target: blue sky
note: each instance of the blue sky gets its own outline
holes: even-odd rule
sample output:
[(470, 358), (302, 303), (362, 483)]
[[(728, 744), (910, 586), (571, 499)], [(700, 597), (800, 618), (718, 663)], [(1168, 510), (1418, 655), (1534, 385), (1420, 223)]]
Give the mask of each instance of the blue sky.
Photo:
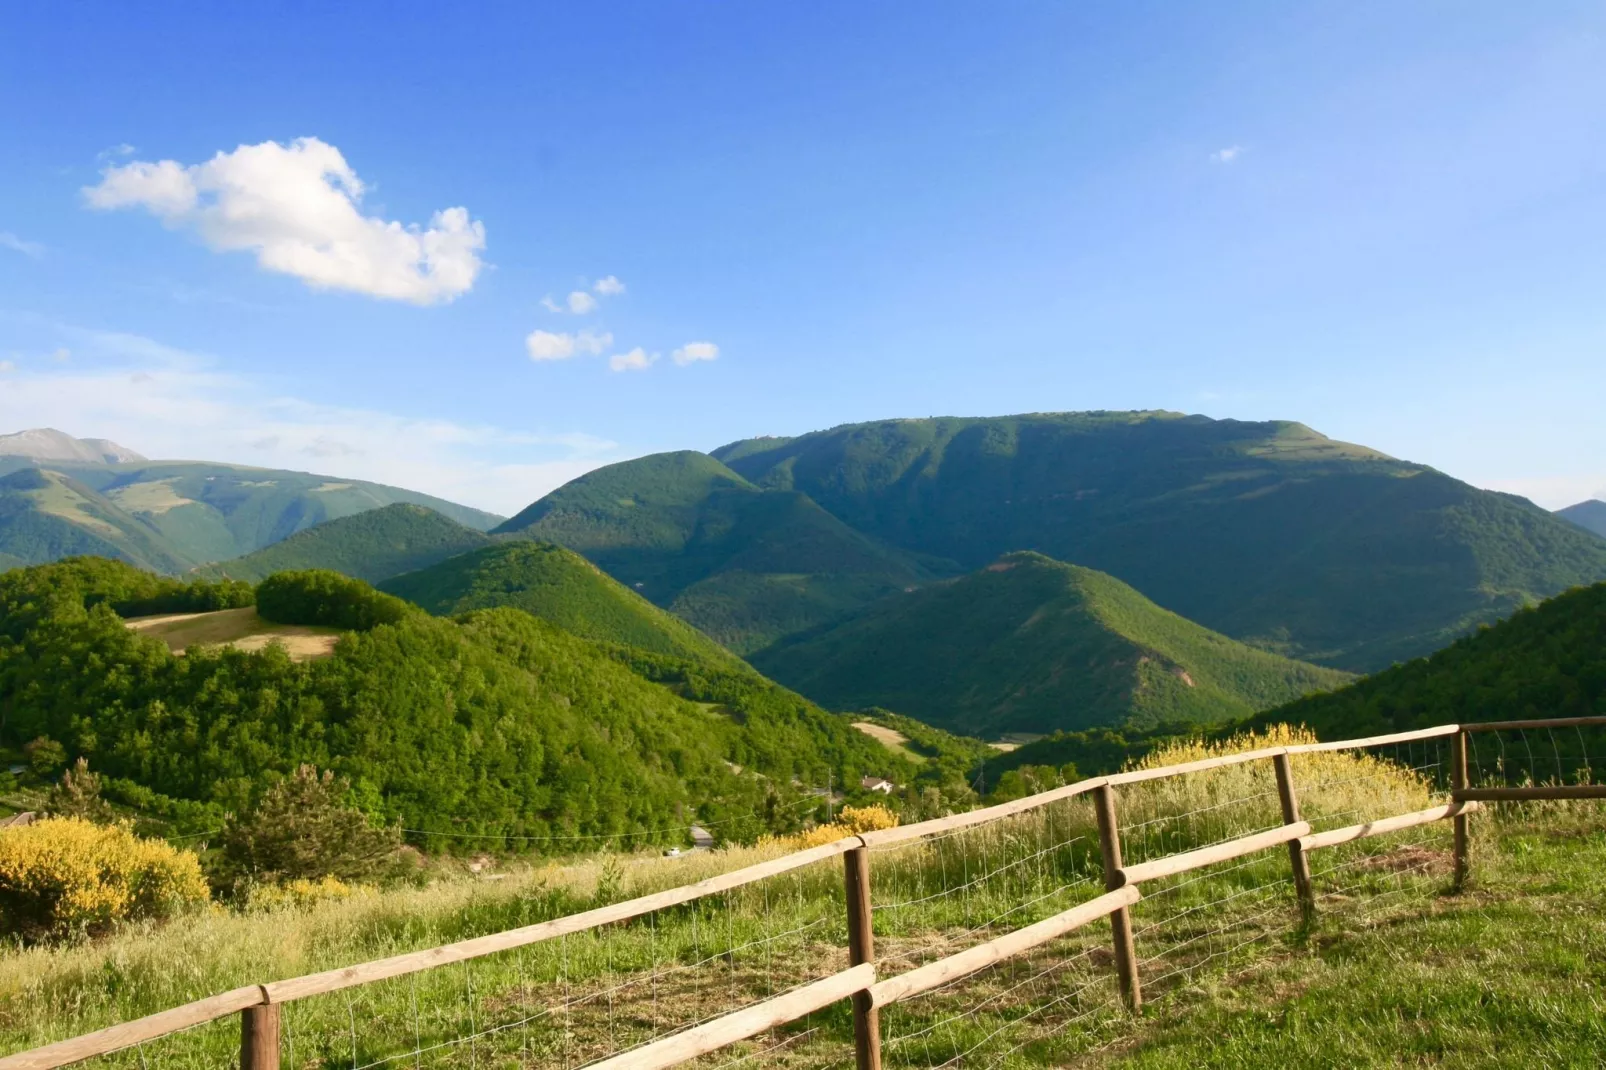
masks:
[(0, 432), (40, 425), (115, 439), (144, 453), (291, 467), (397, 483), (507, 513), (590, 467), (629, 456), (884, 417), (1154, 407), (1245, 419), (1286, 418), (1557, 507), (1606, 490), (1606, 14), (1597, 3), (1114, 4), (652, 4), (175, 6), (7, 4), (0, 30)]

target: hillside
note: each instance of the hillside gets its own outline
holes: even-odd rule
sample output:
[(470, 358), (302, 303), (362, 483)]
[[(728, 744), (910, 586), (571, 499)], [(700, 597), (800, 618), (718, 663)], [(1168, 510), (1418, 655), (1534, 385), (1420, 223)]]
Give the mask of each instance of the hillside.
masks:
[(966, 734), (993, 738), (1004, 732), (1043, 732), (1099, 726), (1147, 727), (1162, 722), (1207, 723), (1239, 718), (1307, 692), (1344, 683), (1345, 674), (1262, 652), (1210, 631), (1157, 606), (1128, 585), (1099, 572), (1025, 552), (1008, 555), (969, 576), (882, 601), (843, 624), (778, 644), (751, 657), (761, 671), (830, 708), (881, 706)]
[(18, 457), (37, 462), (60, 462), (110, 463), (141, 462), (149, 459), (132, 450), (105, 439), (79, 439), (52, 428), (38, 428), (8, 434), (0, 435), (0, 457)]
[(847, 526), (797, 491), (762, 491), (707, 455), (686, 451), (656, 455), (599, 469), (560, 487), (495, 530), (558, 543), (585, 556), (621, 581), (741, 654), (761, 648), (782, 636), (830, 621), (884, 594), (917, 585), (950, 568), (891, 549)]
[(1436, 649), (1467, 630), (1578, 584), (1606, 579), (1606, 544), (1521, 498), (1474, 489), (1437, 471), (1325, 437), (1295, 422), (1252, 423), (1167, 413), (1093, 412), (982, 418), (909, 419), (850, 425), (789, 439), (746, 439), (713, 452), (734, 474), (759, 487), (800, 491), (847, 525), (884, 543), (977, 568), (1005, 552), (1026, 548), (1115, 575), (1170, 610), (1238, 639), (1293, 656), (1364, 672)]
[(278, 646), (252, 651), (205, 645), (176, 656), (165, 642), (128, 628), (118, 614), (238, 604), (241, 585), (165, 584), (120, 562), (84, 558), (0, 575), (0, 633), (8, 647), (0, 684), (0, 748), (48, 737), (91, 762), (119, 797), (164, 797), (238, 810), (278, 776), (307, 761), (349, 777), (363, 806), (379, 817), (439, 835), (472, 834), (475, 846), (561, 850), (569, 837), (623, 834), (680, 843), (687, 820), (718, 821), (721, 836), (747, 840), (765, 831), (791, 831), (802, 815), (795, 787), (864, 775), (907, 776), (911, 767), (847, 724), (741, 668), (743, 679), (732, 683), (714, 665), (690, 680), (679, 662), (585, 640), (509, 607), (477, 611), (452, 620), (438, 618), (332, 572), (277, 573), (256, 590), (257, 613), (272, 623), (343, 631), (329, 656), (297, 662)]
[(1306, 724), (1324, 738), (1351, 737), (1459, 722), (1606, 715), (1606, 583), (1567, 592), (1463, 639), (1436, 653), (1365, 678), (1331, 694), (1317, 695), (1268, 711), (1256, 718), (1256, 722)]
[(450, 616), (478, 609), (509, 607), (520, 609), (585, 638), (623, 644), (663, 654), (740, 664), (733, 656), (697, 630), (618, 583), (580, 555), (551, 543), (517, 540), (478, 549), (380, 583), (380, 589), (418, 605), (435, 615)]
[(1606, 538), (1606, 502), (1591, 499), (1557, 511), (1556, 515), (1576, 525)]
[(258, 582), (274, 572), (320, 568), (333, 570), (372, 584), (487, 545), (491, 537), (424, 506), (407, 503), (397, 503), (318, 524), (253, 553), (202, 568), (200, 575)]
[(37, 483), (41, 477), (20, 475), (29, 470), (44, 472), (43, 478), (69, 486), (71, 501), (63, 501), (61, 493), (11, 499), (0, 507), (0, 553), (33, 565), (76, 553), (107, 554), (144, 567), (172, 573), (250, 553), (320, 523), (401, 502), (428, 507), (459, 523), (483, 532), (500, 521), (493, 515), (400, 488), (321, 475), (209, 463), (131, 460), (117, 463), (88, 463), (68, 460), (41, 462), (17, 455), (0, 455), (0, 476), (13, 476)]

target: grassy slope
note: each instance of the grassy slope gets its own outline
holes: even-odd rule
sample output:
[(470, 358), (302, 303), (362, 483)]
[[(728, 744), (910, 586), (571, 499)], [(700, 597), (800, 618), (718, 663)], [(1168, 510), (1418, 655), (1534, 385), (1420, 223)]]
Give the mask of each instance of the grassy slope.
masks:
[(888, 599), (842, 625), (771, 648), (752, 657), (760, 670), (832, 708), (882, 706), (973, 735), (1114, 725), (1146, 726), (1163, 721), (1209, 722), (1241, 717), (1314, 689), (1340, 685), (1345, 675), (1250, 648), (1163, 610), (1112, 576), (1020, 552), (959, 580)]
[(398, 503), (322, 523), (247, 555), (206, 567), (201, 574), (257, 582), (276, 572), (316, 568), (330, 569), (372, 583), (435, 564), (444, 559), (485, 546), (491, 537), (425, 507), (407, 503)]
[(297, 661), (331, 655), (339, 635), (337, 629), (313, 626), (278, 624), (261, 618), (253, 606), (233, 609), (127, 618), (126, 623), (131, 630), (162, 640), (174, 654), (182, 654), (191, 647), (224, 645), (239, 650), (259, 650), (275, 642), (281, 644), (292, 659)]
[(1370, 670), (1435, 649), (1470, 627), (1577, 584), (1606, 579), (1606, 544), (1521, 499), (1476, 489), (1433, 470), (1329, 439), (1297, 423), (1224, 421), (1165, 413), (1083, 413), (890, 421), (846, 426), (793, 439), (748, 440), (714, 451), (734, 471), (760, 486), (800, 490), (854, 528), (897, 546), (977, 567), (1002, 553), (1027, 548), (1112, 573), (1167, 608), (1224, 633), (1297, 656), (1355, 670)]
[[(262, 548), (319, 523), (400, 502), (425, 506), (482, 532), (500, 521), (500, 517), (400, 488), (322, 475), (197, 462), (141, 462), (130, 464), (54, 464), (50, 465), (138, 524), (157, 550), (156, 557), (121, 555), (166, 571), (179, 571), (197, 564), (233, 558)], [(0, 551), (37, 563), (64, 557), (34, 535), (14, 536), (0, 522)], [(0, 457), (0, 475), (32, 467), (32, 461)], [(71, 552), (111, 552), (104, 548), (85, 545)], [(93, 526), (75, 525), (79, 532), (94, 535)]]
[(781, 636), (831, 620), (886, 593), (923, 582), (930, 574), (927, 567), (852, 530), (798, 492), (763, 492), (707, 455), (686, 451), (648, 457), (599, 469), (558, 489), (505, 523), (498, 531), (549, 540), (579, 552), (657, 604), (665, 606), (739, 653), (759, 648)]
[(1570, 522), (1596, 534), (1606, 537), (1606, 502), (1598, 500), (1589, 500), (1557, 511), (1557, 515)]
[(437, 615), (451, 616), (471, 610), (506, 606), (521, 609), (582, 637), (630, 645), (659, 653), (739, 664), (732, 655), (683, 621), (619, 584), (580, 555), (551, 543), (519, 540), (486, 547), (380, 583), (380, 589), (412, 602)]
[(0, 548), (8, 557), (26, 564), (40, 563), (78, 554), (96, 554), (120, 559), (144, 568), (168, 572), (180, 571), (193, 561), (175, 551), (151, 525), (85, 485), (54, 469), (18, 469), (0, 479)]
[(1305, 723), (1326, 738), (1339, 738), (1458, 722), (1606, 714), (1606, 583), (1566, 593), (1456, 642), (1433, 655), (1376, 674), (1330, 694), (1313, 696), (1262, 714), (1256, 721)]

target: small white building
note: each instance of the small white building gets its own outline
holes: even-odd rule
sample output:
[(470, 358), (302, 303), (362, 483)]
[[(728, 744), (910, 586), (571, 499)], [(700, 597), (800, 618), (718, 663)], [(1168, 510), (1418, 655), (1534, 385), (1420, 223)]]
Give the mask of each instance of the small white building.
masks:
[(861, 786), (863, 790), (889, 795), (894, 791), (896, 786), (890, 781), (876, 777), (866, 776), (861, 779)]

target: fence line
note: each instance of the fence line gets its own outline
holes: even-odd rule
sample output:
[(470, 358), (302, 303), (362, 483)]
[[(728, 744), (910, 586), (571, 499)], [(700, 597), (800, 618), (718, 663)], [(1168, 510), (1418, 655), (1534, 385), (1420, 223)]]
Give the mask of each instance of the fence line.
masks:
[[(663, 892), (473, 939), (296, 978), (247, 986), (87, 1034), (0, 1058), (0, 1070), (50, 1070), (127, 1048), (234, 1014), (241, 1015), (240, 1070), (278, 1070), (281, 1005), (419, 972), (622, 924), (673, 907), (699, 901), (843, 855), (849, 966), (785, 992), (585, 1065), (610, 1070), (654, 1070), (686, 1062), (793, 1021), (851, 996), (858, 1070), (879, 1070), (882, 1064), (878, 1009), (942, 988), (1016, 958), (1102, 918), (1111, 918), (1114, 963), (1124, 1000), (1133, 1011), (1142, 1007), (1142, 962), (1136, 956), (1131, 909), (1143, 899), (1137, 886), (1240, 858), (1257, 865), (1252, 857), (1286, 843), (1299, 907), (1308, 916), (1316, 907), (1308, 853), (1447, 819), (1454, 821), (1455, 883), (1466, 880), (1469, 864), (1468, 816), (1484, 809), (1482, 802), (1606, 798), (1606, 786), (1589, 783), (1593, 760), (1583, 742), (1582, 728), (1606, 726), (1606, 717), (1573, 717), (1444, 726), (1351, 740), (1272, 747), (1085, 780), (1025, 798), (953, 816), (853, 836)], [(877, 979), (870, 893), (870, 849), (941, 842), (957, 832), (1020, 816), (1081, 795), (1092, 795), (1099, 836), (1105, 894), (1005, 934), (891, 977)], [(1448, 803), (1318, 831), (1301, 814), (1290, 757), (1385, 746), (1407, 747), (1406, 770), (1443, 775), (1442, 761), (1411, 766), (1410, 744), (1448, 738), (1451, 748)], [(1124, 828), (1117, 821), (1117, 789), (1197, 773), (1227, 769), (1269, 759), (1275, 771), (1276, 788)], [(1278, 824), (1244, 835), (1228, 835), (1197, 848), (1124, 863), (1122, 835), (1166, 843), (1168, 823), (1203, 818), (1277, 797)], [(1472, 732), (1524, 732), (1527, 784), (1474, 788)], [(1550, 730), (1558, 779), (1570, 772), (1583, 783), (1531, 783), (1539, 759), (1526, 741), (1529, 730)], [(1055, 842), (1050, 846), (981, 875), (939, 895), (966, 894), (981, 881), (1011, 874), (1023, 864), (1076, 846), (1077, 837)], [(1182, 909), (1145, 927), (1138, 935), (1184, 921), (1197, 911), (1226, 903), (1231, 897)], [(1581, 753), (1564, 758), (1552, 730), (1578, 728)], [(733, 930), (729, 951), (732, 998), (736, 992), (736, 944)], [(1509, 778), (1508, 755), (1502, 741), (1495, 769)], [(1074, 881), (1032, 901), (1036, 902), (1082, 883)], [(1202, 939), (1196, 934), (1172, 946), (1176, 950)], [(989, 928), (1015, 907), (981, 926)]]

